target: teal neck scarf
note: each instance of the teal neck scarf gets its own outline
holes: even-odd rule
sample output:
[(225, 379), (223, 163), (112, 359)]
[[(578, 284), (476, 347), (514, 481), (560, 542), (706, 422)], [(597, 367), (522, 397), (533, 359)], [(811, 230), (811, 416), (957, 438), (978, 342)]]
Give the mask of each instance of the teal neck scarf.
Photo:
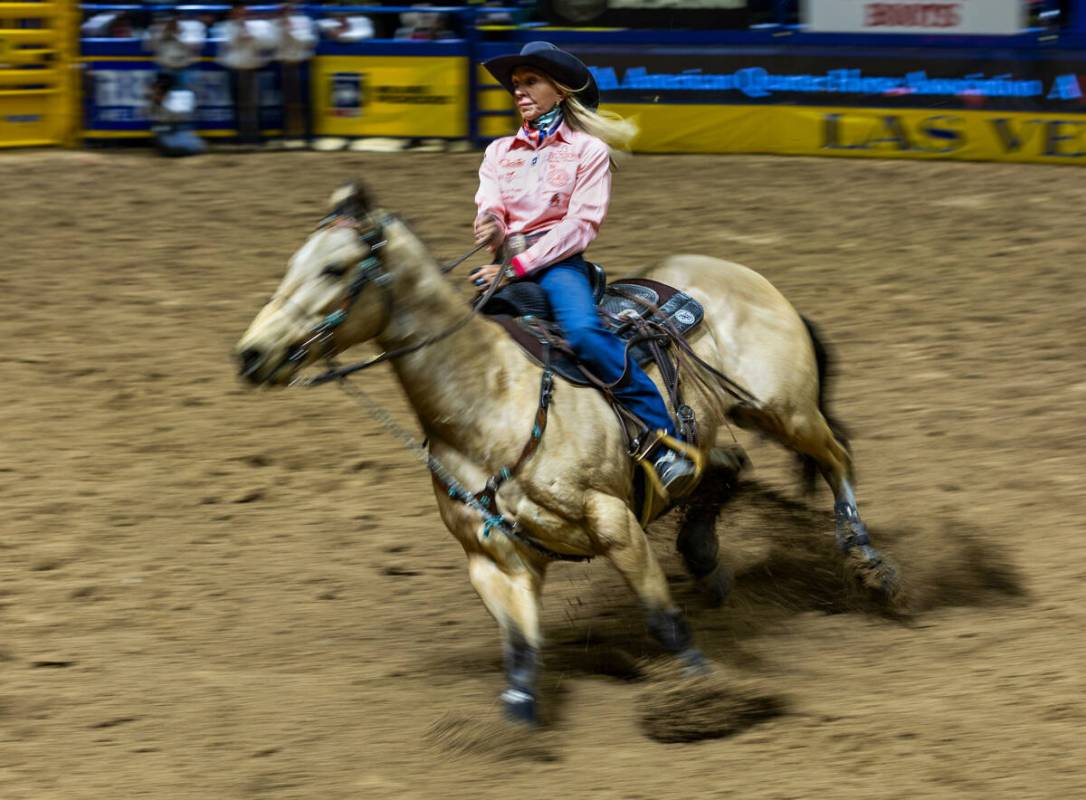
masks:
[(551, 111), (525, 123), (524, 128), (530, 142), (537, 148), (549, 137), (553, 136), (563, 121), (563, 113), (560, 105), (556, 105)]
[(563, 116), (561, 105), (557, 104), (551, 111), (541, 115), (528, 123), (532, 129), (546, 131), (549, 136), (557, 127)]

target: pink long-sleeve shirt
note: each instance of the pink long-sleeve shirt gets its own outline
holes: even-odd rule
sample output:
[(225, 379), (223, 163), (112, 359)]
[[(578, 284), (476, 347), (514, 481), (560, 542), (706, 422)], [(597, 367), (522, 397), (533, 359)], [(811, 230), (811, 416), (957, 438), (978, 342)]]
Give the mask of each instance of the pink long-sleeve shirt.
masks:
[(511, 264), (518, 277), (582, 251), (594, 240), (608, 209), (611, 183), (609, 150), (605, 143), (589, 134), (572, 130), (564, 123), (537, 148), (522, 128), (516, 135), (495, 140), (487, 148), (480, 170), (480, 185), (475, 199), (479, 215), (492, 215), (500, 225), (504, 236), (517, 233), (530, 234), (545, 231), (527, 250), (514, 258)]

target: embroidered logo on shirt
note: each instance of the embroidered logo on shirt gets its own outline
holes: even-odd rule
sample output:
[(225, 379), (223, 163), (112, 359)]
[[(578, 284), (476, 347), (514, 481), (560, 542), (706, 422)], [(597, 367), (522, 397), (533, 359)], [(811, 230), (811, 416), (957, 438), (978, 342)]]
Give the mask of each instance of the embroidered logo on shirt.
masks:
[(548, 182), (553, 186), (558, 187), (562, 187), (566, 185), (570, 182), (570, 175), (566, 172), (562, 170), (552, 168), (547, 175)]

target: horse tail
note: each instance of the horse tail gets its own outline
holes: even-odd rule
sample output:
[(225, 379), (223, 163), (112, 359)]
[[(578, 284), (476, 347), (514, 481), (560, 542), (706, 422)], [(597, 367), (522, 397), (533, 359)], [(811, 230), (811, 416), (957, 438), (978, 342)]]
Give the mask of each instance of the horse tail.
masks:
[[(851, 455), (850, 438), (848, 428), (830, 412), (830, 385), (836, 375), (835, 360), (818, 328), (808, 317), (800, 315), (808, 334), (815, 354), (818, 382), (818, 407), (833, 435), (846, 451)], [(811, 457), (797, 453), (804, 489), (808, 494), (814, 491), (818, 474), (817, 462)]]

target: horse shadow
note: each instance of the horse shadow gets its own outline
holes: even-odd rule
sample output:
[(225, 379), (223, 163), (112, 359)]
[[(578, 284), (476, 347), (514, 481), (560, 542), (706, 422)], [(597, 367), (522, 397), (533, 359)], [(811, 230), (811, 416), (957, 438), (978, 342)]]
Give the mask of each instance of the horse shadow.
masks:
[(757, 558), (738, 561), (734, 569), (733, 606), (771, 606), (786, 616), (815, 610), (830, 614), (852, 613), (873, 614), (896, 619), (906, 624), (925, 613), (941, 607), (980, 607), (1020, 603), (1028, 599), (1023, 578), (1006, 551), (988, 538), (981, 528), (951, 515), (918, 519), (907, 528), (871, 526), (872, 538), (889, 557), (901, 577), (902, 593), (892, 597), (869, 591), (859, 584), (849, 562), (836, 548), (833, 515), (756, 481), (743, 481), (725, 503), (717, 527), (725, 559), (730, 555), (729, 543), (737, 536), (760, 542)]
[[(853, 614), (877, 617), (909, 626), (925, 614), (943, 607), (986, 607), (1029, 602), (1023, 578), (1005, 551), (987, 539), (982, 529), (951, 516), (902, 528), (872, 528), (872, 536), (894, 564), (901, 578), (902, 592), (890, 598), (864, 587), (836, 546), (834, 515), (755, 480), (742, 480), (726, 498), (716, 526), (722, 563), (732, 576), (730, 592), (722, 607), (706, 601), (686, 574), (674, 546), (679, 522), (674, 514), (651, 527), (650, 534), (674, 596), (693, 627), (700, 645), (713, 657), (745, 672), (765, 666), (754, 648), (744, 644), (806, 613)], [(633, 682), (642, 679), (644, 661), (664, 654), (645, 632), (641, 609), (621, 584), (592, 582), (587, 609), (561, 630), (550, 630), (547, 658), (548, 671)], [(578, 591), (582, 604), (586, 591)]]

